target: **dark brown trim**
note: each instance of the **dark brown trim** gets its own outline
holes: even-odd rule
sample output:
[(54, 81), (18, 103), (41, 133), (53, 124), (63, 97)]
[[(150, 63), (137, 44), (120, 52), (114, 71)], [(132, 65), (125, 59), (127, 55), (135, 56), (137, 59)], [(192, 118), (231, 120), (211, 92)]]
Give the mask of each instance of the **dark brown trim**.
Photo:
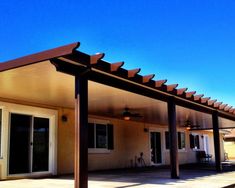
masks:
[(85, 74), (81, 75), (76, 75), (75, 78), (75, 157), (74, 170), (75, 188), (87, 188), (88, 186), (88, 81), (87, 76), (88, 75)]
[[(213, 130), (213, 127), (209, 127), (211, 128), (193, 128), (189, 130), (191, 131), (198, 131), (209, 130)], [(224, 127), (220, 128), (219, 126), (219, 130), (233, 129), (235, 128), (235, 126), (231, 127)]]
[(226, 142), (235, 142), (235, 137), (225, 137), (224, 140)]
[(74, 50), (78, 48), (81, 45), (79, 44), (81, 43), (78, 42), (74, 43), (60, 47), (45, 51), (22, 57), (14, 60), (9, 61), (2, 63), (0, 63), (0, 72), (12, 69), (17, 68), (28, 65), (36, 63), (58, 57), (70, 54), (72, 54)]
[(180, 178), (179, 177), (179, 168), (178, 151), (178, 143), (177, 134), (176, 117), (176, 109), (174, 99), (173, 97), (169, 97), (168, 102), (168, 125), (169, 129), (170, 145), (170, 152), (171, 178), (176, 179)]
[(221, 156), (220, 149), (221, 151), (220, 145), (220, 141), (219, 126), (218, 113), (217, 111), (213, 111), (212, 116), (213, 132), (214, 144), (215, 160), (216, 170), (217, 172), (221, 172), (222, 171)]
[(158, 88), (163, 87), (161, 86), (167, 82), (167, 79), (163, 79), (165, 80), (156, 80), (155, 83), (154, 87)]

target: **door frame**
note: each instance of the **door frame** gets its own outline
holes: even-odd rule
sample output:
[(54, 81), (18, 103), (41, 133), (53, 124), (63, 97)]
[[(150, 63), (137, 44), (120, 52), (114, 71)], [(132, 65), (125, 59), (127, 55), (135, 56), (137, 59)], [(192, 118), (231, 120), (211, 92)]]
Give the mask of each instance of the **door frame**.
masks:
[[(54, 109), (44, 108), (39, 107), (29, 106), (18, 104), (9, 103), (0, 101), (0, 106), (2, 107), (4, 116), (2, 117), (5, 119), (4, 123), (6, 128), (5, 129), (4, 134), (3, 132), (6, 141), (4, 144), (4, 164), (5, 168), (1, 170), (3, 174), (2, 178), (7, 177), (28, 177), (44, 175), (49, 175), (47, 174), (56, 175), (57, 173), (57, 127), (58, 111)], [(36, 117), (48, 118), (49, 120), (49, 170), (45, 172), (35, 172), (23, 174), (9, 174), (9, 163), (10, 141), (10, 114), (13, 113), (25, 115), (28, 115)]]
[[(206, 154), (210, 154), (209, 140), (209, 136), (207, 134), (203, 134), (203, 149), (205, 150)], [(207, 141), (208, 142), (205, 141), (206, 139)], [(207, 144), (207, 145), (206, 146), (206, 144)], [(207, 151), (206, 152), (206, 150), (207, 150)]]
[[(163, 141), (163, 136), (164, 130), (161, 128), (149, 128), (149, 132), (148, 136), (149, 134), (149, 140), (148, 138), (149, 142), (149, 159), (152, 166), (157, 166), (165, 164), (165, 157), (164, 159), (165, 155), (164, 157), (163, 146), (164, 146), (163, 143), (164, 139)], [(154, 132), (158, 132), (160, 133), (161, 147), (161, 156), (162, 160), (161, 163), (159, 163), (153, 164), (151, 160), (151, 133)]]

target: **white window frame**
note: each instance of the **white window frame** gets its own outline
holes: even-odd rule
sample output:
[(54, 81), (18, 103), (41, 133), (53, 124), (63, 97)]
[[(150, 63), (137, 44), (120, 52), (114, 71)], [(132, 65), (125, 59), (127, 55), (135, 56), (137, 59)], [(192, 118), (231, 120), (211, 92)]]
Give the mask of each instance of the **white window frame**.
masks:
[[(105, 120), (97, 119), (89, 118), (88, 121), (88, 123), (91, 123), (95, 125), (94, 128), (94, 145), (95, 147), (93, 148), (88, 148), (88, 153), (90, 154), (109, 153), (112, 151), (108, 149), (108, 126), (106, 125), (110, 124), (110, 121), (109, 120)], [(107, 147), (105, 148), (96, 148), (96, 128), (96, 124), (101, 124), (106, 126), (106, 132), (107, 134), (106, 139)]]
[[(186, 138), (186, 132), (184, 131), (177, 131), (177, 142), (178, 140), (178, 133), (181, 132), (179, 133), (184, 133), (185, 137), (185, 148), (179, 149), (179, 145), (177, 145), (178, 152), (186, 152), (186, 145), (187, 147)], [(164, 143), (165, 141), (164, 146), (165, 150), (168, 151), (171, 149), (167, 148), (166, 147), (166, 132), (170, 133), (168, 132), (170, 131), (164, 131)]]
[[(193, 135), (195, 137), (196, 136), (198, 136), (199, 140), (199, 148), (194, 148), (196, 147), (192, 148), (191, 147), (190, 145), (190, 150), (191, 148), (194, 152), (195, 151), (201, 150), (201, 141), (200, 134), (196, 133), (190, 133), (189, 136), (190, 134)], [(194, 137), (194, 142), (195, 142), (195, 138)], [(195, 145), (195, 143), (193, 144)], [(189, 139), (190, 139), (190, 138), (189, 137)], [(190, 143), (190, 140), (189, 141)]]
[(179, 149), (179, 142), (178, 145), (178, 151), (186, 151), (187, 144), (186, 141), (186, 132), (184, 131), (177, 131), (177, 140), (178, 138), (178, 133), (183, 133), (184, 134), (184, 138), (185, 146), (184, 148)]

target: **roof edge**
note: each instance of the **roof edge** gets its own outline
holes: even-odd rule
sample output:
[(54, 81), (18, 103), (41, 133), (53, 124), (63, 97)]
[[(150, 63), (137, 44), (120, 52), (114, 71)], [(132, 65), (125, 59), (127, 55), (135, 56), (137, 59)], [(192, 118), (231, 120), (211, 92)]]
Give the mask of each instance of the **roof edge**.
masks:
[(72, 54), (74, 50), (75, 50), (80, 46), (80, 42), (76, 42), (74, 43), (73, 43), (55, 48), (37, 53), (30, 55), (25, 56), (12, 60), (1, 63), (0, 64), (0, 72), (8, 70), (17, 68), (28, 65), (51, 59), (54, 58), (66, 55)]

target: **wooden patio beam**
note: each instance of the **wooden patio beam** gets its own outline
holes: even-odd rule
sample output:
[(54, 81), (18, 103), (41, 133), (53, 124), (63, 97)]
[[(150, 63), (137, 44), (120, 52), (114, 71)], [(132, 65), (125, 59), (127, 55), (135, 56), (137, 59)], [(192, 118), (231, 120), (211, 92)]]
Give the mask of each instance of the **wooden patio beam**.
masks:
[(118, 62), (110, 64), (110, 70), (111, 72), (115, 72), (119, 70), (118, 69), (122, 67), (124, 64), (124, 62)]
[(221, 172), (222, 170), (221, 158), (220, 149), (221, 151), (220, 142), (219, 126), (218, 111), (214, 110), (212, 114), (212, 118), (213, 132), (214, 144), (215, 160), (216, 165), (215, 166), (217, 172)]
[(152, 80), (154, 78), (155, 74), (151, 74), (149, 75), (143, 76), (142, 81), (142, 83), (147, 83), (151, 81), (149, 80)]
[(214, 108), (219, 108), (219, 106), (223, 103), (221, 102), (215, 102), (214, 104)]
[(186, 92), (185, 95), (186, 98), (190, 98), (194, 96), (193, 95), (197, 92), (196, 91), (192, 91), (190, 92)]
[(207, 102), (209, 106), (213, 106), (214, 104), (217, 100), (216, 99), (214, 100), (208, 100)]
[(230, 110), (229, 108), (229, 113), (233, 113), (235, 110), (235, 108), (231, 108)]
[(232, 110), (232, 106), (226, 106), (224, 109), (224, 111), (228, 111), (228, 113), (231, 108)]
[(202, 94), (198, 95), (194, 95), (194, 101), (199, 101), (204, 95), (205, 94)]
[(128, 70), (128, 78), (132, 78), (136, 76), (137, 74), (138, 73), (139, 73), (141, 69), (139, 68), (135, 68), (137, 69)]
[(201, 98), (200, 101), (202, 104), (206, 104), (208, 100), (209, 102), (210, 98), (211, 97), (204, 97), (206, 98)]
[(174, 90), (178, 85), (179, 84), (173, 84), (169, 85), (166, 85), (167, 89), (167, 92), (170, 92)]
[(94, 55), (91, 55), (90, 58), (90, 65), (94, 65), (98, 63), (100, 59), (101, 60), (105, 55), (104, 53), (98, 53)]
[(224, 108), (229, 104), (222, 104), (218, 107), (219, 109), (220, 110), (224, 110)]
[(88, 188), (88, 79), (87, 74), (82, 74), (84, 75), (76, 75), (75, 78), (75, 155), (74, 172), (74, 176), (75, 182), (74, 187), (77, 188)]
[(187, 90), (189, 88), (180, 88), (179, 90), (178, 88), (176, 94), (179, 96), (184, 94)]
[(155, 87), (158, 88), (163, 87), (161, 86), (167, 82), (167, 79), (163, 79), (165, 80), (159, 80), (155, 81)]
[(179, 168), (178, 151), (178, 143), (177, 134), (176, 117), (176, 109), (174, 99), (174, 97), (169, 97), (167, 104), (168, 110), (168, 125), (170, 141), (170, 156), (171, 174), (171, 178), (174, 179), (178, 179), (179, 177)]

